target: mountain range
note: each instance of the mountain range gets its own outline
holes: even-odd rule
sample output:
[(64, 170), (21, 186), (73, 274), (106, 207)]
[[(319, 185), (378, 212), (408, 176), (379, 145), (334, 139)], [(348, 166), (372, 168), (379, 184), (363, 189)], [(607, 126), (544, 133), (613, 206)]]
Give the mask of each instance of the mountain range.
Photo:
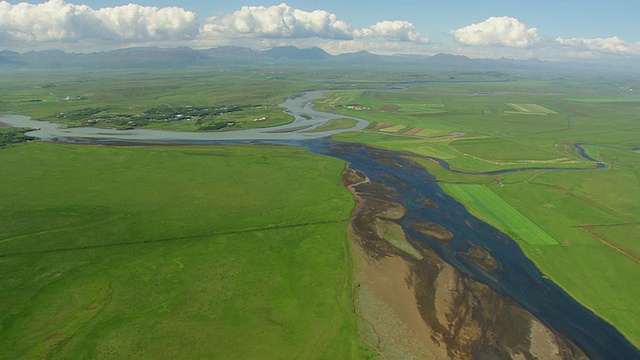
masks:
[[(462, 55), (439, 54), (431, 56), (421, 55), (379, 55), (364, 51), (336, 55), (332, 55), (317, 47), (301, 49), (294, 46), (275, 47), (268, 50), (254, 50), (246, 47), (225, 46), (207, 49), (194, 49), (187, 47), (164, 48), (152, 47), (127, 48), (103, 52), (83, 53), (68, 53), (58, 50), (33, 51), (24, 53), (5, 50), (0, 52), (0, 69), (13, 68), (80, 68), (87, 69), (130, 68), (170, 68), (194, 66), (213, 66), (217, 65), (232, 66), (265, 65), (330, 66), (356, 66), (360, 65), (377, 66), (412, 66), (424, 67), (434, 70), (566, 70), (592, 70), (596, 68), (602, 70), (602, 65), (582, 63), (552, 62), (535, 59), (520, 60), (508, 59), (472, 59)], [(630, 67), (620, 64), (616, 66), (608, 66), (608, 70), (628, 71)]]

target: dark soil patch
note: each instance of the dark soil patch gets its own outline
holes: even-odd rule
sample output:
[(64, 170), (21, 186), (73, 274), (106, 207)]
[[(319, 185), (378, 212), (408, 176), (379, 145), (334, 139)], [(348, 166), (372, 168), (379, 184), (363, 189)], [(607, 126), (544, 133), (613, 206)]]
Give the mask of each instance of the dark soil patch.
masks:
[(386, 104), (382, 106), (381, 111), (386, 112), (394, 112), (400, 109), (401, 109), (401, 107), (397, 105), (393, 104)]

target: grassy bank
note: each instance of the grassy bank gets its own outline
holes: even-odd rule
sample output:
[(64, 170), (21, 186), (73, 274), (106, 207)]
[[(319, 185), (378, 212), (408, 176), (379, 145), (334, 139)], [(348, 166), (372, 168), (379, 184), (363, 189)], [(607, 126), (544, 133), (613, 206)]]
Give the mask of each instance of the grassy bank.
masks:
[(0, 316), (0, 343), (7, 358), (111, 358), (125, 353), (145, 358), (256, 358), (265, 356), (346, 358), (362, 356), (356, 337), (356, 322), (351, 308), (349, 268), (346, 228), (354, 203), (348, 191), (342, 187), (339, 177), (344, 165), (337, 160), (308, 154), (296, 148), (236, 146), (194, 147), (92, 147), (34, 143), (2, 149), (3, 173), (0, 182), (2, 232), (0, 236), (0, 302), (4, 310)]

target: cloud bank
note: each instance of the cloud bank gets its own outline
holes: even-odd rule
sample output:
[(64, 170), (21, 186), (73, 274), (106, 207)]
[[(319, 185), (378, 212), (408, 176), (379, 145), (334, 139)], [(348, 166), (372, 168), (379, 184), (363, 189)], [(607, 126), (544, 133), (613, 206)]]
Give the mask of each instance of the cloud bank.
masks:
[(203, 28), (202, 36), (252, 36), (270, 38), (304, 38), (315, 37), (331, 39), (352, 39), (351, 25), (343, 21), (337, 19), (336, 15), (320, 10), (309, 12), (293, 8), (284, 3), (279, 5), (267, 7), (261, 6), (245, 6), (232, 14), (209, 18)]
[(587, 39), (589, 38), (571, 38), (569, 39), (558, 37), (555, 42), (561, 45), (570, 48), (576, 51), (580, 51), (589, 53), (623, 55), (640, 55), (640, 42), (628, 42), (616, 37)]
[(415, 30), (415, 26), (411, 23), (407, 21), (401, 21), (381, 21), (369, 27), (354, 31), (354, 36), (360, 38), (379, 38), (397, 41), (403, 41), (419, 43), (429, 43), (428, 39), (422, 36), (419, 32)]
[(534, 27), (529, 29), (517, 19), (510, 17), (491, 17), (481, 23), (473, 24), (456, 30), (450, 31), (456, 41), (464, 45), (479, 46), (500, 46), (520, 48), (529, 48), (541, 43), (542, 39), (538, 34), (538, 30)]
[(193, 39), (198, 33), (198, 22), (195, 13), (176, 7), (158, 8), (131, 4), (123, 6), (102, 8), (95, 10), (85, 5), (70, 4), (60, 0), (52, 0), (36, 5), (25, 3), (13, 5), (5, 1), (0, 1), (0, 39), (1, 43), (24, 42), (42, 43), (47, 42), (65, 42), (85, 40), (99, 40), (118, 43), (127, 42), (164, 41)]
[(352, 25), (339, 19), (336, 15), (322, 10), (317, 10), (310, 12), (293, 8), (287, 4), (283, 4), (266, 7), (262, 6), (245, 6), (234, 13), (208, 19), (200, 35), (201, 38), (229, 37), (251, 37), (281, 39), (296, 39), (317, 37), (321, 39), (344, 40), (352, 40), (358, 38), (379, 39), (391, 41), (425, 43), (429, 41), (417, 32), (414, 25), (407, 21), (382, 21), (369, 27), (361, 29), (352, 29)]
[[(520, 58), (540, 57), (544, 59), (559, 60), (573, 57), (590, 58), (632, 57), (640, 55), (640, 42), (629, 42), (618, 37), (596, 38), (544, 38), (535, 27), (528, 27), (513, 16), (491, 17), (481, 22), (468, 25), (448, 32), (450, 38), (433, 42), (419, 32), (413, 23), (403, 20), (382, 20), (370, 26), (355, 28), (335, 14), (322, 10), (307, 11), (291, 7), (285, 3), (271, 6), (245, 6), (234, 12), (213, 17), (200, 21), (195, 13), (179, 7), (156, 7), (133, 4), (95, 9), (88, 6), (68, 3), (64, 0), (49, 0), (40, 4), (21, 3), (12, 4), (5, 0), (0, 0), (0, 50), (62, 49), (76, 51), (106, 50), (130, 46), (176, 46), (209, 47), (223, 45), (235, 45), (261, 49), (285, 45), (304, 47), (319, 46), (332, 53), (352, 52), (366, 50), (384, 54), (448, 52), (489, 58), (502, 56)], [(455, 43), (464, 45), (455, 50)]]
[(401, 42), (425, 44), (429, 41), (415, 29), (413, 24), (407, 21), (382, 21), (361, 29), (353, 29), (352, 25), (340, 19), (336, 15), (323, 10), (307, 11), (294, 8), (284, 3), (272, 6), (245, 6), (233, 13), (208, 18), (201, 27), (195, 13), (178, 7), (159, 8), (134, 4), (96, 9), (87, 6), (68, 3), (63, 0), (50, 0), (41, 4), (20, 3), (15, 5), (0, 0), (0, 47), (12, 45), (28, 48), (65, 45), (82, 49), (82, 44), (91, 44), (94, 48), (109, 44), (114, 46), (180, 42), (185, 46), (190, 40), (200, 44), (228, 43), (236, 39), (243, 39), (245, 44), (251, 41), (255, 44), (267, 44), (274, 41), (292, 39), (316, 39), (338, 41), (353, 41), (358, 39), (390, 43)]

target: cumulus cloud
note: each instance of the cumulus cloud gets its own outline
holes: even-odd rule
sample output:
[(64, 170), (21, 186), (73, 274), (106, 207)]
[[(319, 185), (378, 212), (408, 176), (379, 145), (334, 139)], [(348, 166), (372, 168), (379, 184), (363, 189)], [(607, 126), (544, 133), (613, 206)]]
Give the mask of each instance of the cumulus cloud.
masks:
[(526, 26), (517, 19), (509, 17), (491, 17), (483, 22), (477, 24), (473, 24), (456, 30), (450, 31), (456, 41), (464, 45), (481, 46), (501, 46), (523, 48), (529, 48), (541, 43), (542, 39), (538, 34), (538, 30), (534, 28), (527, 29)]
[(38, 5), (23, 3), (13, 5), (5, 1), (0, 1), (0, 42), (32, 42), (41, 43), (54, 41), (65, 42), (87, 40), (94, 40), (117, 42), (136, 42), (186, 40), (194, 38), (198, 32), (198, 22), (195, 13), (176, 7), (159, 8), (131, 4), (123, 6), (102, 8), (95, 10), (88, 6), (71, 4), (61, 0), (52, 0)]
[(579, 51), (578, 54), (582, 52), (593, 56), (597, 54), (636, 55), (640, 55), (640, 42), (627, 42), (617, 37), (603, 38), (596, 38), (592, 39), (586, 38), (573, 38), (567, 39), (560, 37), (556, 39), (556, 43)]
[(396, 21), (381, 21), (372, 26), (354, 31), (354, 35), (359, 38), (379, 38), (398, 41), (406, 41), (420, 43), (427, 43), (430, 41), (415, 30), (415, 26), (411, 22), (398, 20)]
[(241, 36), (245, 35), (268, 38), (304, 38), (315, 37), (331, 39), (352, 39), (351, 25), (338, 19), (336, 15), (322, 10), (317, 10), (309, 12), (293, 8), (283, 3), (279, 5), (267, 7), (261, 6), (245, 6), (232, 14), (209, 18), (203, 28), (203, 36)]
[(310, 12), (294, 8), (286, 4), (282, 4), (267, 7), (263, 6), (245, 6), (233, 13), (209, 18), (203, 28), (199, 38), (249, 37), (279, 39), (291, 39), (314, 38), (337, 40), (351, 40), (358, 38), (381, 39), (391, 41), (406, 41), (424, 43), (429, 42), (416, 31), (414, 25), (406, 21), (382, 21), (369, 27), (353, 30), (351, 24), (341, 20), (334, 14), (321, 10), (316, 10)]

